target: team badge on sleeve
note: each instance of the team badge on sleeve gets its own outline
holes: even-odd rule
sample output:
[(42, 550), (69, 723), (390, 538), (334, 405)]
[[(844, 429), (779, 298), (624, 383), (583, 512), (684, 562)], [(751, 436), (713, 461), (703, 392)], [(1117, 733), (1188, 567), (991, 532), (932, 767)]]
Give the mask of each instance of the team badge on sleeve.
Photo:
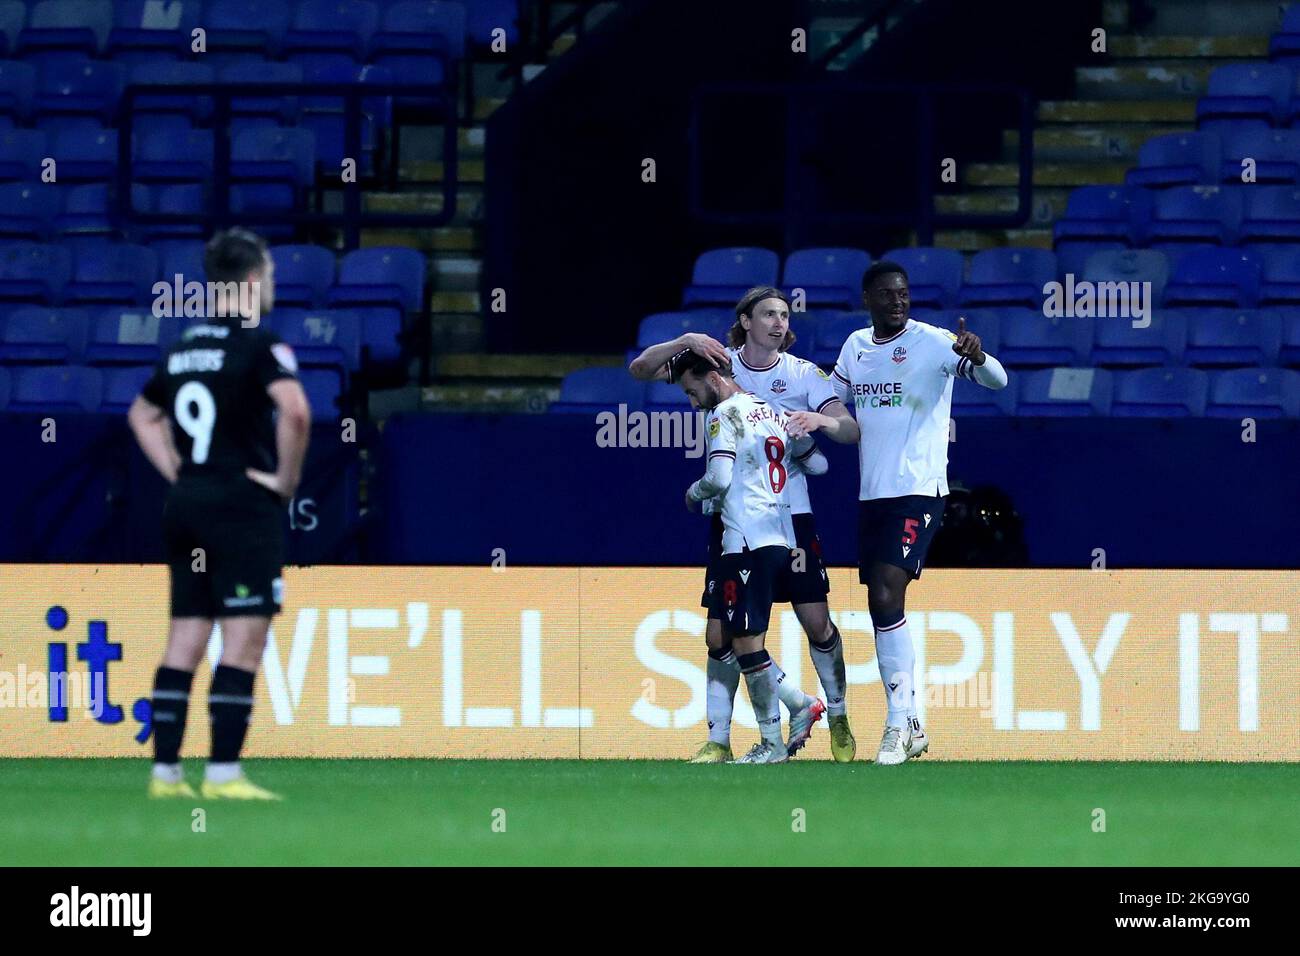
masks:
[(720, 419), (717, 417), (711, 417), (708, 424), (708, 434), (710, 438), (717, 438), (720, 433)]
[(288, 344), (280, 342), (270, 346), (271, 352), (280, 366), (282, 371), (289, 373), (296, 373), (298, 369), (296, 358), (292, 349)]
[(824, 379), (829, 380), (830, 376), (826, 371), (819, 367), (815, 366), (815, 370), (817, 375)]

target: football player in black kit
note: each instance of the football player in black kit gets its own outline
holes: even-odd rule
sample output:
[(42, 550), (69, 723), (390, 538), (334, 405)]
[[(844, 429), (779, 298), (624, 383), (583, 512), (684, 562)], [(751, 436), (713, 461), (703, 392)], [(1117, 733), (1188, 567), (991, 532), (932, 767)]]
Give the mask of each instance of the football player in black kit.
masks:
[(254, 684), (272, 617), (281, 610), (285, 507), (298, 486), (310, 428), (310, 412), (291, 349), (260, 325), (259, 315), (273, 308), (275, 266), (261, 237), (235, 228), (216, 236), (206, 245), (205, 260), (212, 316), (186, 330), (168, 351), (128, 412), (128, 421), (144, 454), (170, 484), (163, 517), (170, 576), (170, 626), (166, 649), (153, 683), (152, 716), (155, 756), (149, 791), (151, 797), (195, 797), (183, 777), (179, 757), (194, 672), (205, 652), (215, 621), (221, 622), (222, 650), (208, 694), (212, 746), (201, 791), (203, 797), (254, 800), (279, 799), (245, 778), (238, 762), (251, 716)]

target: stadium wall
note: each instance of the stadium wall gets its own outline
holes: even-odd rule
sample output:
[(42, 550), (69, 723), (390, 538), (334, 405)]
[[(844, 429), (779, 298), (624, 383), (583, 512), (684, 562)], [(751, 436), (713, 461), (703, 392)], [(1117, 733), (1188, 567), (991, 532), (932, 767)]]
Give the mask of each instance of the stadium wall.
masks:
[[(705, 738), (703, 631), (699, 572), (684, 569), (390, 568), (289, 569), (283, 615), (278, 618), (265, 655), (247, 753), (251, 756), (573, 758), (679, 758)], [(939, 759), (1300, 760), (1300, 662), (1295, 654), (1300, 578), (1296, 572), (1258, 572), (1226, 583), (1220, 572), (932, 570), (911, 589), (908, 614), (917, 652), (917, 703)], [(0, 756), (145, 756), (149, 751), (149, 691), (166, 630), (167, 570), (160, 566), (2, 566), (0, 572)], [(831, 608), (846, 639), (850, 717), (868, 746), (885, 715), (864, 592), (847, 568), (832, 570)], [(793, 680), (816, 690), (803, 635), (790, 610), (776, 616), (768, 644)], [(187, 753), (203, 755), (208, 743), (206, 707), (190, 709)], [(744, 693), (736, 700), (737, 747), (758, 735)], [(826, 733), (815, 733), (806, 755), (828, 759)], [(209, 665), (201, 665), (196, 688), (206, 694)], [(216, 634), (208, 661), (220, 652)]]

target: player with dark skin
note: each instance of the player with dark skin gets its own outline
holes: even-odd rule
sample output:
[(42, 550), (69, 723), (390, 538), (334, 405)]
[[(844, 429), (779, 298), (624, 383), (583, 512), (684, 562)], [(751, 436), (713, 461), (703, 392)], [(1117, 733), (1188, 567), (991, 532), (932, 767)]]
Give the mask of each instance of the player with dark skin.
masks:
[[(901, 331), (909, 320), (910, 304), (910, 291), (907, 279), (902, 273), (892, 272), (877, 276), (869, 288), (863, 291), (863, 307), (870, 312), (875, 333), (880, 339), (886, 339)], [(870, 612), (874, 615), (904, 611), (906, 589), (912, 577), (908, 570), (878, 560), (871, 565), (868, 583), (868, 599)], [(959, 330), (951, 349), (959, 355), (969, 359), (975, 366), (982, 366), (986, 360), (979, 337), (965, 328), (965, 317), (959, 317)]]

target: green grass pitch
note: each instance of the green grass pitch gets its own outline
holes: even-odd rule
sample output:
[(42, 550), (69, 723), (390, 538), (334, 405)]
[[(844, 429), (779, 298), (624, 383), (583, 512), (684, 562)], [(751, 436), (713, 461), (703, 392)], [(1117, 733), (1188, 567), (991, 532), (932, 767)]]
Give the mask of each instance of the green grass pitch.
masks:
[[(143, 797), (149, 764), (135, 759), (0, 759), (0, 865), (511, 865), (517, 864), (670, 865), (1297, 865), (1300, 861), (1300, 818), (1294, 811), (1300, 764), (916, 762), (897, 768), (801, 761), (774, 767), (697, 766), (649, 761), (247, 760), (251, 779), (286, 796), (285, 803), (249, 805), (204, 800), (151, 802)], [(186, 763), (187, 779), (198, 784), (201, 762)], [(1094, 832), (1094, 809), (1105, 811), (1105, 832)], [(204, 809), (206, 832), (195, 832), (196, 807)]]

